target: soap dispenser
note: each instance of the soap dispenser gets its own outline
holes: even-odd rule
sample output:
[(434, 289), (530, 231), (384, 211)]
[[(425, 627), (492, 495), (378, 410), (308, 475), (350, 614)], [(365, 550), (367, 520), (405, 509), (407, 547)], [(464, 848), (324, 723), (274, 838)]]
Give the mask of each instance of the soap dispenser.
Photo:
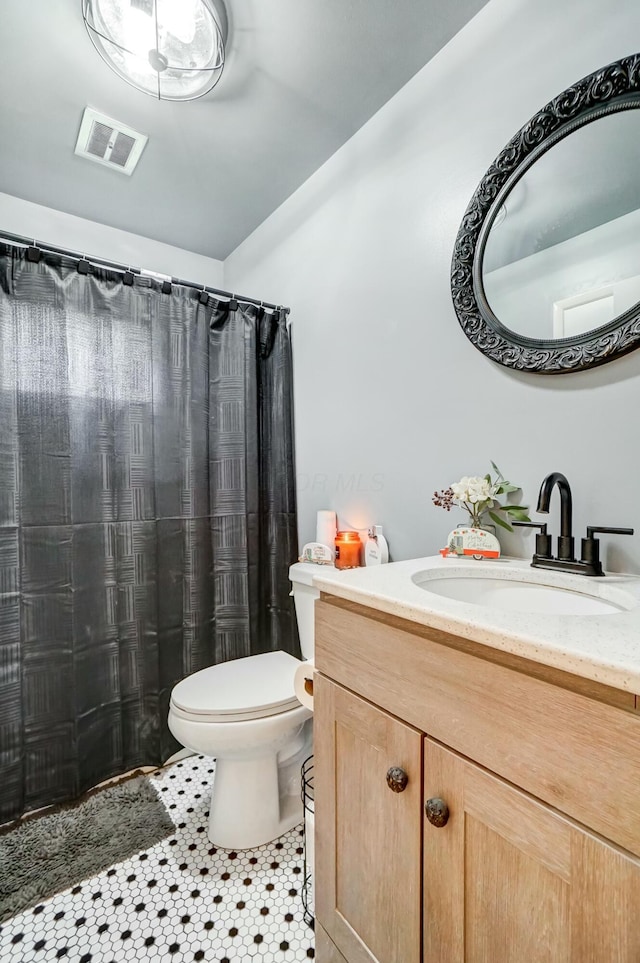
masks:
[(365, 545), (365, 566), (385, 564), (389, 562), (389, 557), (388, 544), (383, 534), (381, 525), (375, 525), (368, 530), (369, 537)]

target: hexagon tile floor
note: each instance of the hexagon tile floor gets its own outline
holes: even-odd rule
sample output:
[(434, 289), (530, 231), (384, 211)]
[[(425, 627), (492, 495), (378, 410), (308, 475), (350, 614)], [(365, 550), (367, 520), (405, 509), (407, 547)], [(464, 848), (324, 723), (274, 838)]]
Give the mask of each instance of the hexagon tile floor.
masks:
[(9, 920), (0, 926), (0, 962), (7, 963), (136, 963), (165, 961), (169, 963), (259, 961), (263, 963), (300, 963), (314, 957), (313, 932), (304, 922), (301, 895), (303, 875), (302, 825), (268, 846), (236, 853), (217, 849), (207, 840), (206, 830), (213, 761), (194, 755), (150, 777), (177, 827), (174, 834), (147, 850)]

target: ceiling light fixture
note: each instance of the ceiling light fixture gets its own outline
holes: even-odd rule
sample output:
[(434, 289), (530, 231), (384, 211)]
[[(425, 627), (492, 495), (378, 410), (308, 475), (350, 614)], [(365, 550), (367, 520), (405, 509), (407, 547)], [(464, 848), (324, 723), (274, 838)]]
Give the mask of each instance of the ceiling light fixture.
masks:
[(163, 100), (179, 101), (196, 99), (209, 92), (219, 80), (223, 70), (227, 23), (224, 8), (218, 0), (82, 0), (82, 15), (91, 40), (102, 58), (122, 79), (143, 92)]

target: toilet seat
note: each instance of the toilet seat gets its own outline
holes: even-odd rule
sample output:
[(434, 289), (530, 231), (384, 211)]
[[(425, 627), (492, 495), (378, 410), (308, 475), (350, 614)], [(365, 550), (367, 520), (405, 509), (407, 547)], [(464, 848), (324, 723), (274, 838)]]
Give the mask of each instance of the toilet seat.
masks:
[(300, 704), (294, 692), (294, 676), (300, 661), (284, 651), (275, 651), (233, 660), (206, 668), (187, 677), (174, 687), (171, 698), (171, 708), (181, 716), (199, 722), (235, 722), (263, 718), (299, 708)]

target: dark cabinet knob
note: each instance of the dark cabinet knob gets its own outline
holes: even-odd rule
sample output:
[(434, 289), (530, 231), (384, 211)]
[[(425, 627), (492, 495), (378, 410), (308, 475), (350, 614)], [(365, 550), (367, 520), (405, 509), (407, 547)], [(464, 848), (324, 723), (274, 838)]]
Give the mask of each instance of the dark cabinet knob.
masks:
[(427, 818), (430, 824), (437, 828), (441, 828), (445, 826), (449, 818), (449, 809), (445, 801), (438, 797), (434, 797), (427, 800), (425, 804), (425, 810)]
[(404, 791), (409, 781), (407, 773), (401, 767), (392, 767), (387, 770), (386, 778), (387, 784), (391, 790), (397, 793)]

